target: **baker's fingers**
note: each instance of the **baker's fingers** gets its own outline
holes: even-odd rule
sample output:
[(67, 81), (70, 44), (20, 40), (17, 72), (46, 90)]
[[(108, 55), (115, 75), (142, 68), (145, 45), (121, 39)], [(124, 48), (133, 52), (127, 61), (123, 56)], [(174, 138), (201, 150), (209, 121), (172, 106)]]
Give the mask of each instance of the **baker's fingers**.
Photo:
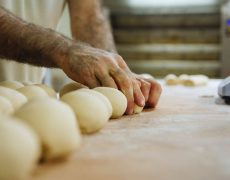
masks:
[(151, 107), (155, 107), (157, 104), (159, 100), (162, 90), (161, 85), (159, 83), (152, 79), (149, 79), (145, 81), (148, 81), (151, 85), (148, 101), (147, 99), (147, 106)]
[(151, 84), (148, 82), (142, 79), (138, 79), (138, 81), (139, 81), (141, 85), (140, 88), (144, 97), (145, 97), (145, 102), (149, 101), (148, 100), (151, 87)]
[(76, 89), (80, 89), (85, 88), (89, 89), (90, 88), (85, 85), (78, 82), (74, 81), (74, 86)]
[(98, 80), (100, 81), (101, 86), (108, 87), (116, 88), (116, 89), (118, 88), (114, 80), (109, 74), (105, 73), (97, 73), (96, 75)]
[(114, 79), (119, 89), (123, 92), (127, 99), (128, 103), (126, 111), (126, 114), (133, 114), (134, 104), (133, 89), (133, 85), (131, 80), (122, 69), (119, 68), (115, 71), (113, 71), (112, 70), (111, 75)]
[(144, 107), (145, 105), (145, 97), (144, 97), (140, 88), (139, 82), (136, 80), (131, 81), (133, 82), (134, 99), (135, 103), (139, 106)]
[(85, 83), (83, 84), (85, 84), (90, 88), (94, 88), (100, 86), (100, 83), (96, 77), (95, 76), (93, 77), (89, 77), (84, 79)]

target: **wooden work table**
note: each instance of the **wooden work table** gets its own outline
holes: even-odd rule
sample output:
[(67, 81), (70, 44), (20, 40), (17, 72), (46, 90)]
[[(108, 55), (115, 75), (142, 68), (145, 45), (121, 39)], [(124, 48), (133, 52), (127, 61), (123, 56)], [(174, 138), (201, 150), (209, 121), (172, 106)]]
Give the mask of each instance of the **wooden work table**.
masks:
[(85, 136), (82, 146), (78, 152), (77, 152), (65, 162), (54, 162), (41, 165), (35, 173), (32, 179), (37, 180), (144, 180), (230, 180), (230, 106), (222, 104), (221, 100), (217, 97), (217, 86), (219, 82), (212, 80), (208, 86), (202, 87), (188, 88), (180, 86), (169, 87), (163, 86), (163, 92), (162, 97), (158, 106), (155, 110), (148, 110), (138, 115), (126, 116), (118, 120), (113, 120), (109, 122), (105, 128), (98, 133), (90, 136)]

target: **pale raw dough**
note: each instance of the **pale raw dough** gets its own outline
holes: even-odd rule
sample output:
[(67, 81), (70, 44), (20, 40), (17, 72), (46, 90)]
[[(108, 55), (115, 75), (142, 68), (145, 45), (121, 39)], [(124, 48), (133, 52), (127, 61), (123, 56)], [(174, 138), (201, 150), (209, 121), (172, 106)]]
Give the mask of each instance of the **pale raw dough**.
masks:
[(46, 92), (49, 96), (53, 98), (57, 98), (57, 94), (54, 89), (48, 86), (49, 85), (41, 84), (34, 84), (37, 86), (41, 88), (45, 91), (46, 91)]
[(12, 104), (14, 108), (15, 111), (17, 109), (27, 102), (27, 98), (21, 93), (15, 90), (8, 88), (4, 87), (0, 87), (0, 96), (2, 96), (8, 99)]
[(32, 85), (35, 83), (29, 81), (25, 81), (21, 83), (25, 86)]
[(4, 81), (0, 82), (0, 86), (1, 86), (13, 89), (18, 89), (22, 87), (24, 87), (24, 85), (20, 82), (16, 81), (12, 81), (8, 80), (6, 81)]
[(18, 91), (24, 95), (26, 96), (29, 101), (34, 99), (37, 98), (48, 97), (48, 93), (47, 95), (46, 91), (39, 87), (35, 85), (28, 85), (30, 86), (26, 86), (18, 89), (16, 90)]
[(113, 119), (121, 117), (124, 114), (127, 107), (127, 100), (124, 94), (120, 91), (114, 88), (104, 87), (98, 87), (93, 89), (96, 91), (97, 91), (101, 93), (108, 98), (112, 106), (113, 110), (111, 118), (113, 118)]
[(164, 79), (164, 80), (167, 86), (168, 85), (178, 85), (179, 84), (179, 80), (177, 76), (174, 74), (171, 74), (167, 75)]
[(98, 97), (104, 102), (107, 107), (108, 111), (108, 113), (109, 119), (112, 115), (112, 110), (113, 112), (112, 106), (108, 98), (102, 94), (96, 91), (84, 88), (80, 89), (77, 91), (82, 91), (90, 93)]
[(185, 74), (181, 74), (179, 77), (179, 81), (181, 85), (182, 84), (183, 85), (185, 81), (187, 81), (189, 79), (189, 75)]
[(145, 73), (143, 74), (139, 74), (145, 79), (154, 79), (154, 78), (151, 74)]
[(97, 131), (104, 127), (106, 123), (107, 123), (109, 119), (108, 108), (104, 101), (100, 98), (94, 94), (87, 92), (79, 90), (77, 91), (70, 92), (61, 97), (61, 100), (65, 102), (71, 106), (75, 113), (77, 117), (82, 133), (92, 133)]
[(0, 180), (23, 180), (28, 179), (30, 175), (34, 169), (38, 160), (39, 160), (41, 152), (39, 140), (35, 133), (25, 124), (19, 120), (9, 117), (1, 116), (0, 121)]
[(144, 107), (141, 107), (135, 104), (134, 107), (134, 114), (138, 114), (141, 113)]
[(9, 114), (13, 113), (14, 109), (12, 103), (6, 98), (2, 96), (0, 96), (0, 114)]
[(42, 98), (40, 99), (36, 99), (27, 103), (23, 106), (17, 111), (15, 112), (15, 116), (21, 119), (29, 125), (38, 135), (42, 143), (43, 147), (43, 158), (48, 160), (51, 159), (63, 157), (67, 156), (70, 153), (76, 150), (80, 145), (81, 140), (81, 136), (77, 121), (73, 111), (68, 105), (64, 103), (53, 98)]
[(190, 75), (188, 79), (186, 79), (183, 83), (183, 85), (188, 86), (194, 87), (195, 86), (202, 86), (207, 85), (207, 84), (209, 80), (209, 78), (207, 76), (203, 75)]
[(82, 88), (87, 88), (87, 89), (89, 88), (81, 84), (76, 82), (72, 82), (72, 83), (67, 84), (61, 88), (61, 90), (59, 92), (59, 96), (61, 97), (66, 94), (73, 91), (78, 90)]

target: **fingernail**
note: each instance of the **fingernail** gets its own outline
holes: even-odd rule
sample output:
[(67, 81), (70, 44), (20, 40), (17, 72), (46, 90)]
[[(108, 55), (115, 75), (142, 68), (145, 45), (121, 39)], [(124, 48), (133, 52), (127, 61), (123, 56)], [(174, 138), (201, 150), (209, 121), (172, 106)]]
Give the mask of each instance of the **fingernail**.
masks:
[(145, 103), (145, 99), (142, 98), (140, 101), (141, 106), (144, 107)]

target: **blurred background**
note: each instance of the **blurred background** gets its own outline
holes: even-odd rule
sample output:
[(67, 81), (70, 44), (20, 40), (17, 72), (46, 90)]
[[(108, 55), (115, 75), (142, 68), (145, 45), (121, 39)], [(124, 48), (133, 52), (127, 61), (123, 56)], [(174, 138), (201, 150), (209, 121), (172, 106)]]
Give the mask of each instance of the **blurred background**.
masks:
[[(121, 54), (132, 70), (138, 73), (149, 73), (155, 77), (160, 78), (170, 73), (178, 74), (205, 74), (212, 78), (218, 78), (230, 75), (230, 52), (229, 34), (227, 32), (230, 26), (230, 2), (227, 0), (165, 0), (161, 1), (157, 0), (103, 0), (104, 6), (108, 9), (110, 13), (109, 17), (112, 25), (115, 39), (119, 54)], [(59, 26), (58, 30), (70, 36), (68, 25), (68, 9), (67, 7)]]

